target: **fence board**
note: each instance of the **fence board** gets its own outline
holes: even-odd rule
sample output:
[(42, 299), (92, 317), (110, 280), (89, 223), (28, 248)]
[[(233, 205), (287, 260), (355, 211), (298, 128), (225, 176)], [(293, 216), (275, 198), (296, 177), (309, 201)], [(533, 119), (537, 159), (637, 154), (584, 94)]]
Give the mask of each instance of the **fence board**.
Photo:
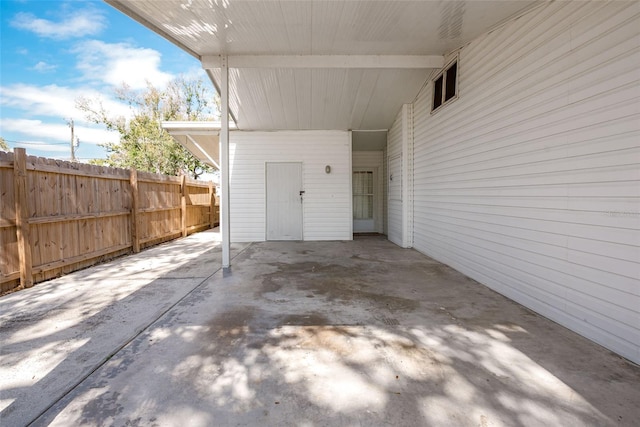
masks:
[(16, 189), (21, 186), (16, 184), (15, 153), (0, 152), (0, 293), (19, 286), (22, 259), (29, 256), (20, 249), (18, 229), (28, 230), (25, 249), (31, 252), (30, 278), (22, 277), (24, 283), (43, 281), (123, 254), (212, 227), (217, 221), (217, 206), (210, 203), (216, 199), (214, 185), (183, 178), (34, 157), (25, 155), (24, 178), (24, 222), (16, 216)]
[(133, 252), (136, 253), (140, 251), (139, 224), (139, 201), (138, 176), (136, 170), (131, 170), (130, 175), (130, 194), (129, 194), (131, 206), (131, 239)]
[(14, 282), (19, 279), (19, 262), (17, 236), (17, 231), (15, 223), (15, 209), (13, 167), (13, 163), (14, 157), (13, 153), (8, 153), (0, 151), (0, 183), (2, 183), (0, 190), (0, 217), (3, 225), (0, 229), (0, 264), (0, 280), (7, 282)]
[(15, 211), (16, 215), (15, 219), (16, 223), (18, 247), (20, 282), (25, 287), (29, 287), (33, 286), (32, 262), (32, 257), (30, 231), (28, 220), (29, 209), (28, 208), (28, 193), (26, 163), (26, 150), (17, 148), (14, 154), (14, 189)]
[(185, 237), (187, 236), (187, 196), (188, 198), (187, 189), (186, 176), (183, 175), (181, 181), (181, 228), (182, 236)]

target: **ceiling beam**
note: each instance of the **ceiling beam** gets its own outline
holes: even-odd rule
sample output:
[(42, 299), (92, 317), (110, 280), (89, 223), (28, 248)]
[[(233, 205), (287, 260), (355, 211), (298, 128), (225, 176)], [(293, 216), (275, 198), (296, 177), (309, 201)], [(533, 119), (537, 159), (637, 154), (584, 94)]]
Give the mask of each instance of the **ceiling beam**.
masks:
[[(444, 57), (439, 55), (236, 55), (228, 57), (228, 68), (352, 68), (368, 69), (373, 68), (404, 69), (441, 69), (444, 65)], [(201, 60), (203, 69), (215, 69), (221, 67), (221, 57), (217, 55), (204, 55)]]

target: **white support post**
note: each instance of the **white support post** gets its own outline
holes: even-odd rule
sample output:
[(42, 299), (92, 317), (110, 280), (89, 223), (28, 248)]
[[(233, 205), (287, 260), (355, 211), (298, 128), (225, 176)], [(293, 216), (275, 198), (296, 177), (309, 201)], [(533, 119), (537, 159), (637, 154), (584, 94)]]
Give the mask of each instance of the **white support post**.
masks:
[(221, 56), (221, 79), (220, 86), (221, 108), (220, 154), (221, 176), (220, 213), (220, 225), (222, 244), (222, 265), (224, 269), (230, 268), (230, 207), (229, 202), (230, 198), (229, 189), (229, 123), (229, 105), (228, 64), (226, 56)]

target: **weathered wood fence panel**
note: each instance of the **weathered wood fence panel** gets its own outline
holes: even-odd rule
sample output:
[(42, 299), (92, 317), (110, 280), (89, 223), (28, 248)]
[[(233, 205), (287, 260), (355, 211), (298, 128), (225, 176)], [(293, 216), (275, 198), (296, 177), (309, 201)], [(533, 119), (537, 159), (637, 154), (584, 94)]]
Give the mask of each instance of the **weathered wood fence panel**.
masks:
[(217, 211), (218, 206), (214, 205), (212, 211), (211, 197), (215, 195), (215, 190), (208, 183), (206, 187), (199, 185), (197, 186), (187, 183), (186, 187), (187, 189), (186, 205), (187, 211), (186, 219), (187, 221), (186, 226), (187, 232), (194, 232), (201, 231), (208, 228), (215, 227), (216, 218), (213, 224), (210, 219), (210, 213)]
[(139, 232), (140, 244), (142, 248), (164, 241), (173, 239), (181, 236), (181, 178), (164, 176), (142, 172), (138, 172), (139, 226)]
[(126, 195), (127, 171), (33, 157), (29, 157), (27, 168), (28, 170), (30, 197), (26, 202), (30, 210), (29, 221), (32, 234), (33, 270), (35, 282), (46, 280), (59, 275), (97, 262), (96, 258), (125, 253), (130, 245), (126, 234), (127, 217), (130, 213), (130, 201)]
[(3, 281), (15, 281), (20, 279), (20, 267), (18, 246), (15, 208), (13, 159), (14, 155), (10, 153), (5, 154), (0, 151), (0, 242), (0, 267)]
[(211, 204), (215, 197), (215, 190), (210, 183), (175, 177), (26, 156), (25, 150), (17, 148), (15, 153), (0, 153), (0, 291), (10, 290), (21, 283), (25, 286), (70, 272), (122, 254), (215, 226), (218, 222), (217, 206)]

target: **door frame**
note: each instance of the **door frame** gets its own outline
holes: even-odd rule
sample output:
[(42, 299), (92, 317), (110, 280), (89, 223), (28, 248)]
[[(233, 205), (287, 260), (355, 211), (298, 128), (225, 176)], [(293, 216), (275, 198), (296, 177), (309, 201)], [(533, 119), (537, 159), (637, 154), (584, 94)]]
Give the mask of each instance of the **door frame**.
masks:
[[(268, 164), (295, 164), (300, 165), (300, 181), (301, 191), (304, 191), (304, 162), (300, 161), (266, 161), (264, 164), (264, 173), (265, 181), (264, 194), (265, 196), (264, 200), (265, 212), (264, 241), (284, 241), (282, 240), (269, 240), (268, 237), (268, 189), (269, 182), (268, 181)], [(300, 226), (300, 241), (304, 241), (304, 222), (305, 218), (304, 213), (304, 194), (302, 197), (300, 217), (301, 221)], [(296, 240), (287, 240), (290, 241), (298, 241)]]
[[(353, 167), (351, 172), (352, 176), (351, 180), (352, 182), (351, 186), (352, 206), (354, 194), (353, 191), (353, 172), (371, 171), (373, 175), (373, 229), (372, 233), (383, 233), (383, 218), (380, 217), (381, 214), (384, 215), (382, 203), (382, 195), (380, 193), (380, 166), (365, 166), (361, 167)], [(368, 231), (355, 231), (353, 224), (355, 220), (352, 214), (352, 233), (356, 234), (361, 233), (368, 233)]]

